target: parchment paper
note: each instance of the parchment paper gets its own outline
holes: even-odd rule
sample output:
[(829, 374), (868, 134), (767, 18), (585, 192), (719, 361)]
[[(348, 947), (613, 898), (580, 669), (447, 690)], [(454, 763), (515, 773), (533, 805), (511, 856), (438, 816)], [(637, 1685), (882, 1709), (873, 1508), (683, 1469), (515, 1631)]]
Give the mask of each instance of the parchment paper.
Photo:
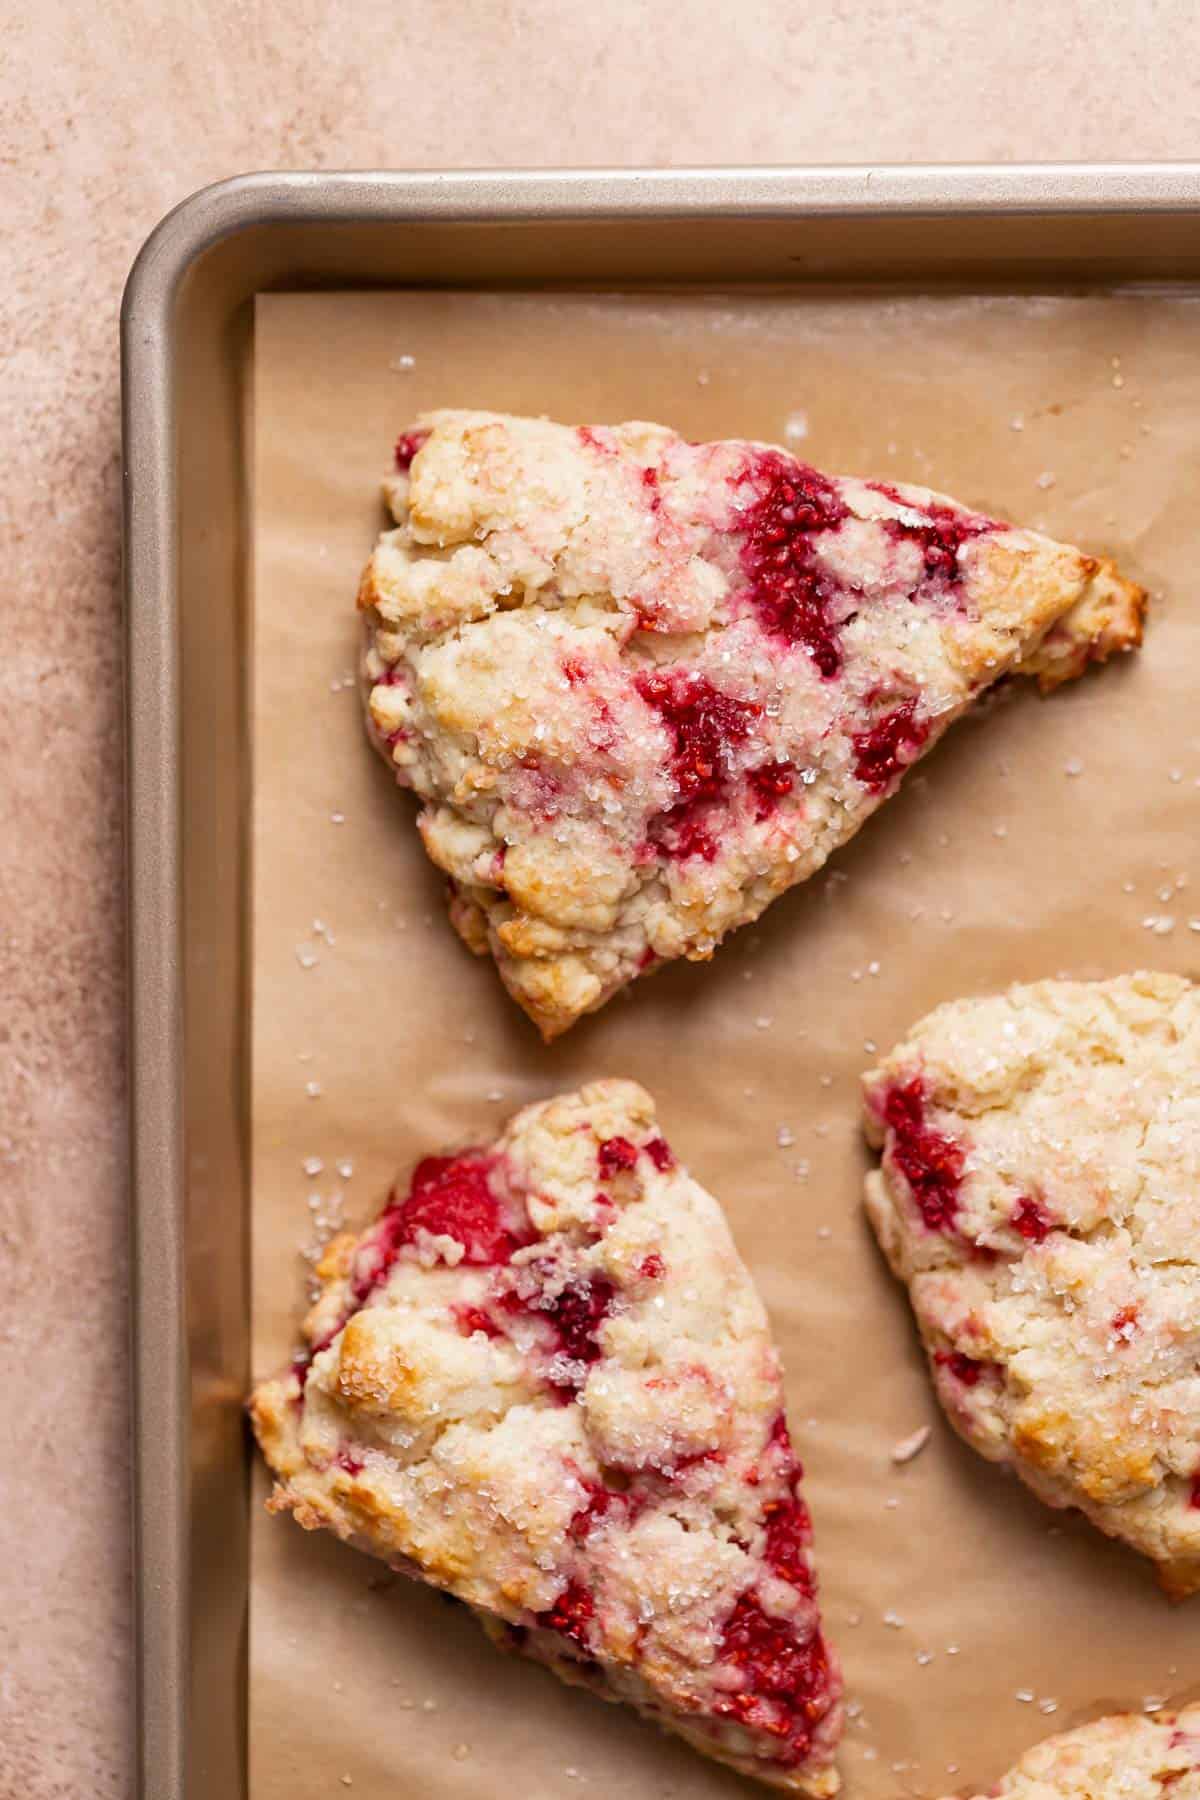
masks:
[[(875, 1053), (938, 1001), (1052, 973), (1099, 977), (1142, 965), (1199, 974), (1200, 616), (1194, 586), (1200, 368), (1194, 303), (1150, 295), (1061, 298), (544, 297), (411, 294), (267, 296), (258, 302), (255, 401), (253, 1216), (255, 1369), (271, 1371), (294, 1342), (314, 1217), (367, 1221), (395, 1168), (439, 1147), (487, 1137), (516, 1106), (607, 1072), (648, 1084), (676, 1149), (723, 1203), (768, 1307), (786, 1365), (789, 1412), (808, 1472), (827, 1625), (843, 1656), (853, 1712), (842, 1761), (849, 1800), (936, 1794), (992, 1780), (1034, 1740), (1103, 1711), (1197, 1693), (1200, 1601), (1173, 1610), (1142, 1563), (1076, 1519), (1055, 1516), (955, 1440), (932, 1400), (903, 1291), (891, 1281), (863, 1223), (856, 1078)], [(1120, 559), (1155, 595), (1146, 650), (1047, 701), (1021, 690), (958, 727), (829, 870), (727, 943), (710, 966), (674, 966), (544, 1049), (491, 970), (457, 944), (413, 825), (413, 804), (365, 747), (354, 685), (356, 578), (383, 521), (377, 486), (397, 431), (422, 406), (483, 405), (583, 421), (657, 417), (691, 435), (775, 438), (833, 470), (915, 479)], [(622, 1713), (495, 1653), (466, 1613), (324, 1538), (255, 1512), (249, 1710), (253, 1800), (313, 1800), (343, 1791), (374, 1797), (725, 1796), (756, 1791)], [(908, 1467), (891, 1464), (891, 1446), (928, 1421), (933, 1439)]]

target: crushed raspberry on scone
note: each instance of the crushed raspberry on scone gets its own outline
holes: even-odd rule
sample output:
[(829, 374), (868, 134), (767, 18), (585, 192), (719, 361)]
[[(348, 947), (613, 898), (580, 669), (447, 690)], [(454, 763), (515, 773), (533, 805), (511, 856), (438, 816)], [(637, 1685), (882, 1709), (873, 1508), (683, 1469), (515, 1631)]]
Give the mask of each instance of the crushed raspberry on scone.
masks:
[(364, 681), (371, 737), (401, 783), (415, 790), (426, 851), (451, 880), (451, 919), (472, 949), (493, 955), (507, 987), (549, 1038), (634, 979), (674, 958), (706, 959), (728, 931), (758, 917), (777, 895), (816, 872), (982, 690), (1011, 673), (1033, 674), (1048, 689), (1140, 640), (1144, 594), (1102, 560), (973, 512), (922, 488), (825, 476), (782, 450), (738, 440), (693, 444), (660, 426), (573, 427), (483, 412), (432, 412), (400, 437), (387, 493), (397, 526), (381, 537), (359, 589), (367, 624)]
[(305, 1324), (306, 1349), (282, 1375), (257, 1387), (250, 1407), (257, 1437), (276, 1478), (273, 1504), (468, 1602), (494, 1640), (609, 1700), (626, 1701), (703, 1752), (771, 1785), (817, 1797), (838, 1791), (832, 1758), (841, 1730), (841, 1673), (820, 1629), (808, 1512), (784, 1414), (780, 1369), (763, 1308), (716, 1201), (683, 1170), (658, 1130), (651, 1098), (631, 1082), (605, 1081), (520, 1112), (493, 1146), (423, 1160), (363, 1235), (334, 1240), (319, 1270), (323, 1289)]
[(1047, 1740), (1027, 1752), (1006, 1776), (976, 1800), (1200, 1800), (1200, 1704), (1173, 1713), (1127, 1714), (1102, 1718)]
[(1200, 1590), (1200, 1262), (1196, 1206), (1200, 1171), (1200, 989), (1178, 976), (1139, 974), (1098, 982), (1045, 981), (995, 997), (946, 1003), (920, 1022), (864, 1081), (866, 1130), (882, 1161), (868, 1177), (865, 1206), (893, 1272), (907, 1285), (940, 1400), (960, 1435), (990, 1460), (1007, 1463), (1053, 1507), (1077, 1507), (1103, 1530), (1153, 1559), (1164, 1587), (1179, 1598)]

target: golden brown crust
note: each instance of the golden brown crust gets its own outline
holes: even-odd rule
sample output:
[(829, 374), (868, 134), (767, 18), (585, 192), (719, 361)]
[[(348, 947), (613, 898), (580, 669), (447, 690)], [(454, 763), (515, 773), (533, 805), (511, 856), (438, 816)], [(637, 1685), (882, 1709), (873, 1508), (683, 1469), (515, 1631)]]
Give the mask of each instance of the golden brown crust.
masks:
[(1141, 644), (1149, 598), (1145, 589), (1121, 576), (1112, 561), (1087, 558), (1091, 575), (1080, 599), (1019, 665), (1019, 673), (1036, 677), (1044, 694), (1082, 675), (1090, 664), (1106, 662), (1111, 656), (1137, 649)]

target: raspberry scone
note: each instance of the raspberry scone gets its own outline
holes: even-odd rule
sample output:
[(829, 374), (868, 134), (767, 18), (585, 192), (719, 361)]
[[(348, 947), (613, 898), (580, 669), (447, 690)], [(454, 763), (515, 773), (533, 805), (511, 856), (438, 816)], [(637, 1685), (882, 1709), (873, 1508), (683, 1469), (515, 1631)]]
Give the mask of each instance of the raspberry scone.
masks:
[(363, 1236), (335, 1239), (320, 1266), (321, 1293), (305, 1323), (305, 1353), (252, 1396), (253, 1427), (277, 1481), (271, 1505), (309, 1528), (322, 1527), (470, 1604), (492, 1638), (606, 1699), (627, 1701), (710, 1756), (780, 1788), (827, 1797), (839, 1788), (831, 1759), (841, 1729), (841, 1675), (819, 1627), (809, 1521), (783, 1410), (780, 1369), (763, 1308), (716, 1201), (681, 1168), (658, 1130), (651, 1098), (631, 1082), (604, 1081), (518, 1113), (495, 1145), (422, 1161)]
[(1200, 1705), (1193, 1705), (1175, 1714), (1161, 1713), (1150, 1716), (1130, 1714), (1107, 1717), (1044, 1741), (1028, 1752), (996, 1786), (978, 1800), (1119, 1800), (1200, 1800)]
[(813, 874), (895, 788), (903, 773), (986, 688), (1015, 671), (1052, 687), (1140, 640), (1144, 594), (1105, 561), (982, 516), (923, 488), (825, 476), (782, 450), (739, 440), (694, 444), (653, 423), (584, 428), (481, 412), (435, 411), (400, 438), (387, 494), (398, 528), (382, 535), (359, 588), (368, 626), (364, 671), (370, 734), (400, 780), (420, 797), (419, 825), (429, 856), (451, 879), (451, 919), (471, 949), (494, 956), (507, 987), (549, 1039), (631, 980), (673, 958), (707, 959), (726, 932), (758, 917), (776, 896)]
[(1080, 1508), (1099, 1528), (1151, 1557), (1168, 1592), (1182, 1598), (1200, 1587), (1200, 990), (1180, 977), (1143, 973), (1095, 983), (1052, 981), (1016, 987), (1003, 996), (954, 1002), (934, 1010), (865, 1079), (865, 1125), (883, 1163), (867, 1177), (866, 1210), (894, 1273), (907, 1284), (939, 1397), (956, 1429), (986, 1458), (1007, 1463), (1051, 1506)]

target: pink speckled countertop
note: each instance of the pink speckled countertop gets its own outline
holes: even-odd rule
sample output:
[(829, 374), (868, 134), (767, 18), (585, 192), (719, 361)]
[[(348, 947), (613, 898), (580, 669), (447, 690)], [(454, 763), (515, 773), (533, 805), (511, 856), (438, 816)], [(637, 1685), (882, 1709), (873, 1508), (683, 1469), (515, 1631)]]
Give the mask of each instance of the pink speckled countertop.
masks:
[(612, 0), (603, 8), (573, 0), (448, 0), (433, 13), (312, 0), (281, 8), (240, 0), (145, 9), (117, 0), (98, 29), (68, 0), (9, 12), (0, 89), (0, 188), (4, 222), (0, 387), (8, 438), (2, 537), (6, 646), (0, 680), (6, 772), (0, 797), (0, 1040), (0, 1236), (10, 1287), (0, 1326), (0, 1518), (0, 1800), (131, 1795), (125, 1205), (123, 1119), (117, 315), (122, 280), (140, 243), (164, 211), (199, 185), (245, 169), (370, 166), (1173, 157), (1196, 153), (1200, 66), (1180, 50), (1191, 29), (1185, 0), (1141, 0), (1134, 30), (1100, 0), (874, 0), (815, 0), (802, 7), (750, 0), (731, 39), (728, 9), (708, 0)]

